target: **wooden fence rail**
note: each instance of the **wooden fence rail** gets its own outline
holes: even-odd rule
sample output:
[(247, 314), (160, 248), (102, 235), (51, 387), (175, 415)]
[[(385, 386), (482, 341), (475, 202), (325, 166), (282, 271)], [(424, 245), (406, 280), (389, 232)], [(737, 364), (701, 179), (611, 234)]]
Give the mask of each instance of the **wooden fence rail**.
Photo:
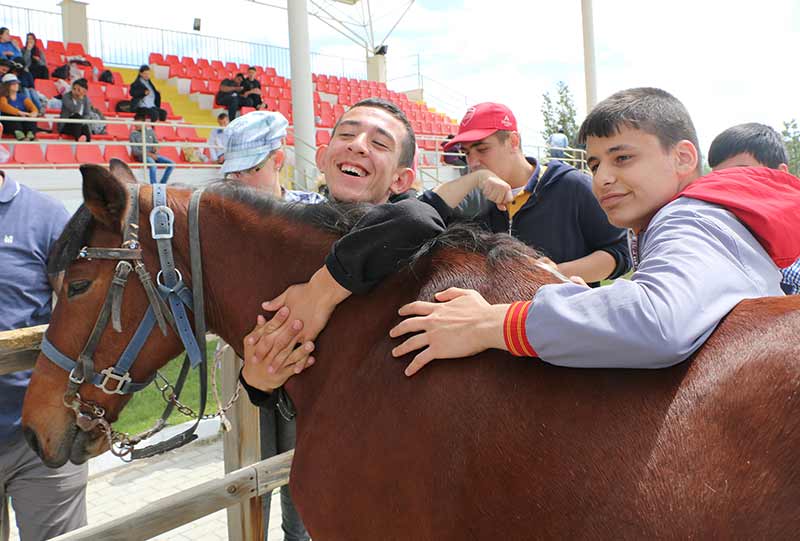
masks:
[(94, 526), (87, 526), (55, 538), (51, 541), (79, 541), (84, 540), (127, 541), (148, 539), (217, 511), (234, 505), (241, 504), (256, 496), (267, 494), (276, 488), (288, 483), (289, 473), (294, 452), (290, 451), (230, 473), (223, 478), (215, 479), (151, 503), (130, 514), (116, 518), (106, 523)]
[(7, 331), (0, 331), (0, 375), (32, 368), (40, 349), (40, 343), (48, 325), (39, 326)]

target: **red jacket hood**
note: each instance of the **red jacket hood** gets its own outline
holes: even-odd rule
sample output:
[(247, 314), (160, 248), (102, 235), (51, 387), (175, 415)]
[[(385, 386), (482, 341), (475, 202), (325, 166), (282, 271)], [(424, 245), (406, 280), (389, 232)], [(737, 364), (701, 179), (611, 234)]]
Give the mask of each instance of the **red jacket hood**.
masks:
[(734, 214), (741, 222), (745, 224), (759, 241), (778, 267), (785, 268), (795, 262), (800, 256), (800, 179), (788, 173), (763, 167), (734, 167), (709, 174), (696, 180), (681, 192), (677, 197), (688, 197), (720, 205)]

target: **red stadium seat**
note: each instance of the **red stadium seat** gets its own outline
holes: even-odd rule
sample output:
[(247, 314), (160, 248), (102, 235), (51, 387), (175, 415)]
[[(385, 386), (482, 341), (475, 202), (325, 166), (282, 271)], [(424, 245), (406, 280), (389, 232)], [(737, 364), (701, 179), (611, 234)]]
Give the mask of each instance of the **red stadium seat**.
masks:
[(77, 145), (75, 158), (78, 163), (84, 163), (97, 164), (106, 163), (100, 151), (99, 146), (93, 145)]
[(156, 136), (160, 140), (175, 140), (175, 131), (172, 125), (160, 123), (157, 123), (152, 126)]
[(42, 152), (40, 144), (16, 144), (14, 147), (14, 154), (13, 158), (16, 163), (25, 164), (40, 164), (45, 163), (44, 156)]
[(193, 67), (196, 65), (194, 59), (191, 57), (183, 56), (180, 63), (188, 68), (189, 67)]
[(47, 52), (55, 53), (63, 55), (66, 55), (66, 50), (62, 41), (48, 40), (46, 48)]
[(266, 106), (268, 110), (273, 111), (277, 111), (279, 108), (279, 100), (275, 98), (271, 98), (267, 97), (263, 99), (263, 102)]
[(293, 146), (295, 142), (294, 137), (294, 132), (293, 128), (289, 128), (288, 130), (287, 128), (287, 133), (286, 137), (285, 144), (289, 146)]
[(174, 147), (161, 146), (156, 149), (159, 156), (162, 156), (171, 160), (176, 163), (183, 163), (184, 161), (182, 158), (182, 153)]
[(164, 59), (161, 53), (154, 53), (149, 54), (148, 61), (149, 64), (158, 65), (165, 65), (168, 63)]
[(169, 67), (168, 78), (187, 78), (187, 66), (180, 64), (171, 64)]
[[(22, 39), (18, 36), (10, 36), (11, 41), (13, 42), (18, 49), (22, 50), (23, 46), (23, 44)], [(41, 47), (40, 50), (42, 49)]]
[(164, 57), (165, 61), (168, 65), (174, 64), (178, 64), (180, 63), (179, 59), (176, 55), (172, 54), (169, 54)]
[(275, 68), (271, 67), (267, 67), (264, 69), (264, 73), (269, 76), (277, 76), (277, 74)]
[(162, 101), (161, 104), (161, 108), (167, 112), (167, 120), (182, 120), (183, 117), (176, 115), (175, 114), (172, 107), (170, 103)]
[(129, 152), (126, 146), (122, 145), (106, 145), (103, 155), (103, 159), (104, 163), (109, 162), (112, 158), (116, 158), (126, 163), (133, 163)]
[(210, 64), (208, 60), (203, 58), (201, 58), (197, 60), (196, 65), (199, 67), (206, 68), (210, 68)]
[(326, 130), (316, 130), (316, 146), (329, 144), (331, 139), (330, 133)]
[(113, 70), (112, 74), (113, 80), (115, 85), (123, 86), (125, 84), (123, 80), (122, 75), (118, 72)]
[(206, 80), (202, 79), (192, 79), (190, 85), (190, 93), (207, 93), (207, 84)]
[(239, 111), (239, 116), (244, 115), (249, 113), (255, 111), (255, 107), (244, 106), (242, 107), (241, 107)]
[(57, 95), (57, 91), (56, 87), (54, 83), (51, 79), (35, 79), (34, 81), (35, 89), (40, 92), (44, 94), (49, 98), (51, 98)]
[(218, 60), (212, 60), (210, 64), (211, 67), (216, 69), (219, 70), (223, 70), (223, 72), (225, 68), (222, 62)]
[(128, 141), (130, 136), (130, 126), (127, 124), (110, 123), (106, 125), (106, 133), (110, 136), (119, 141)]
[(193, 127), (179, 126), (176, 130), (176, 135), (179, 140), (194, 142), (205, 142), (205, 139), (199, 136), (195, 128)]
[(82, 44), (77, 42), (69, 42), (66, 46), (66, 56), (79, 56), (86, 57), (86, 53)]
[(48, 145), (46, 150), (45, 157), (46, 162), (54, 164), (72, 164), (77, 163), (75, 159), (75, 155), (70, 145)]

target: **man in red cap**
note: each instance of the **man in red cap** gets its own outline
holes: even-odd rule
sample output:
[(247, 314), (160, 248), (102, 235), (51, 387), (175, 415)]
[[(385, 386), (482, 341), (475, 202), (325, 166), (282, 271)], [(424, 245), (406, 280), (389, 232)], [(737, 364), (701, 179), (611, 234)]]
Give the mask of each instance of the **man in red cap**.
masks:
[(488, 102), (470, 107), (461, 122), (458, 134), (444, 146), (446, 150), (459, 148), (465, 154), (470, 173), (424, 193), (420, 198), (435, 207), (439, 213), (448, 222), (464, 214), (461, 204), (472, 191), (479, 190), (482, 200), (476, 220), (492, 232), (506, 232), (542, 252), (557, 264), (560, 271), (567, 276), (578, 276), (591, 284), (607, 278), (615, 278), (628, 271), (630, 264), (625, 231), (611, 225), (592, 192), (589, 176), (558, 160), (551, 160), (546, 166), (523, 154), (515, 117), (511, 110), (500, 104)]

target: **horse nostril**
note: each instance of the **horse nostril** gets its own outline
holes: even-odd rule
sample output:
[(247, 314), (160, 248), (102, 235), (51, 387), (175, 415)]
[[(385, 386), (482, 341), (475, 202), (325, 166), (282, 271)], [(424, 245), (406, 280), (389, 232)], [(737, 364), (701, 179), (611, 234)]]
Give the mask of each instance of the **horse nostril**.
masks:
[(33, 430), (27, 427), (22, 427), (23, 435), (29, 446), (37, 455), (41, 457), (40, 452), (37, 436)]

